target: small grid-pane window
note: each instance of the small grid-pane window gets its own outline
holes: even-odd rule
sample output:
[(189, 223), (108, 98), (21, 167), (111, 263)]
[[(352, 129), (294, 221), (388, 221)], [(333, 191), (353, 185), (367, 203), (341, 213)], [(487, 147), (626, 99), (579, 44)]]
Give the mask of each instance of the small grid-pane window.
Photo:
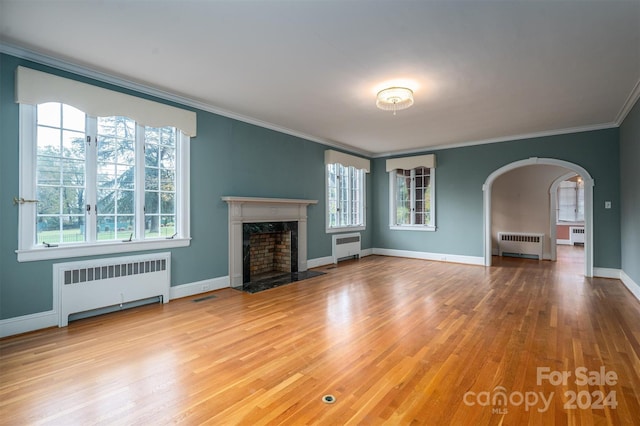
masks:
[(434, 227), (433, 204), (433, 190), (432, 183), (434, 170), (427, 167), (418, 167), (410, 170), (400, 169), (393, 170), (390, 174), (391, 176), (391, 188), (392, 194), (390, 198), (393, 204), (391, 207), (391, 226), (415, 226)]
[(328, 207), (327, 218), (328, 228), (336, 228), (359, 227), (364, 226), (364, 171), (353, 167), (346, 167), (340, 164), (336, 163), (334, 164), (327, 164), (327, 199)]

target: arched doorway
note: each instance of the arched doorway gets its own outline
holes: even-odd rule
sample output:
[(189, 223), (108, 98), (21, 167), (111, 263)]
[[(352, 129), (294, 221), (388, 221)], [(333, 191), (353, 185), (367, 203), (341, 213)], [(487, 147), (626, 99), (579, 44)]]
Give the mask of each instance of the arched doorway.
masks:
[(549, 158), (532, 158), (516, 161), (506, 165), (496, 170), (489, 175), (483, 186), (484, 242), (484, 262), (485, 266), (491, 266), (492, 262), (491, 200), (492, 186), (496, 178), (505, 173), (511, 170), (526, 166), (539, 165), (550, 165), (563, 167), (572, 171), (579, 175), (582, 179), (584, 183), (585, 225), (585, 276), (589, 277), (593, 276), (593, 189), (594, 181), (588, 172), (582, 167), (573, 163), (561, 160)]

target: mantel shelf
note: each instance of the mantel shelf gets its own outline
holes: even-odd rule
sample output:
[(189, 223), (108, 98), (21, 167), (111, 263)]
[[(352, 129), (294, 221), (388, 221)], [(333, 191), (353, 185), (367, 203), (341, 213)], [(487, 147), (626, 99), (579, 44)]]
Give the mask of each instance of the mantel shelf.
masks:
[(270, 204), (293, 204), (304, 205), (317, 204), (318, 200), (295, 199), (275, 198), (248, 197), (229, 196), (223, 196), (222, 200), (228, 203), (247, 203)]

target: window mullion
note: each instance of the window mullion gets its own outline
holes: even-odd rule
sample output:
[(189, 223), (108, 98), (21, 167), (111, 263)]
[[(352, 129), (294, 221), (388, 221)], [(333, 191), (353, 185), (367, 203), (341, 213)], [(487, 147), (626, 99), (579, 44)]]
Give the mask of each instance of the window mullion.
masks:
[(410, 189), (409, 193), (410, 203), (410, 211), (411, 209), (410, 218), (410, 224), (415, 226), (416, 207), (415, 190), (416, 192), (415, 173), (415, 169), (412, 169), (410, 174), (411, 178)]
[(98, 149), (97, 132), (97, 121), (96, 117), (86, 116), (86, 148), (85, 165), (86, 169), (85, 182), (86, 199), (85, 214), (85, 240), (88, 242), (96, 242), (97, 216), (97, 153)]
[(135, 161), (135, 204), (134, 208), (135, 216), (135, 239), (144, 239), (145, 235), (145, 127), (136, 123)]

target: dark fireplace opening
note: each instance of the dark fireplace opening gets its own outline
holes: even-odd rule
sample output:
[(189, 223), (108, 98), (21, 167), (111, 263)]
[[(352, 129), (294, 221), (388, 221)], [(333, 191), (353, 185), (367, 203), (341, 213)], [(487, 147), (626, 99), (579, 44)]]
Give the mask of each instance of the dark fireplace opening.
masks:
[(286, 222), (243, 223), (243, 287), (250, 283), (260, 281), (274, 276), (289, 275), (298, 272), (298, 221)]

